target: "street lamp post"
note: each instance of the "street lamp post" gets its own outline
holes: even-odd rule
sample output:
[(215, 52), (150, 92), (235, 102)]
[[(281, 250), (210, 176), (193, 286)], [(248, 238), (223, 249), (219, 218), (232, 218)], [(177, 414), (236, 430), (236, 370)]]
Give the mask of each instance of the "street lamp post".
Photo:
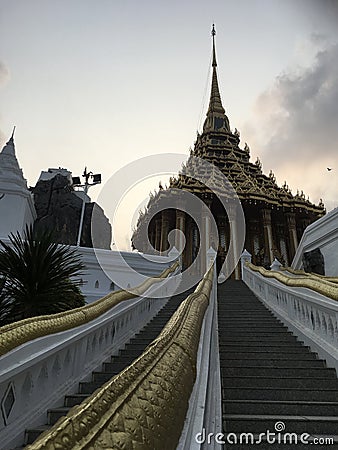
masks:
[[(89, 188), (97, 184), (101, 184), (101, 174), (93, 174), (93, 172), (87, 172), (87, 168), (86, 166), (83, 175), (82, 175), (85, 179), (84, 185), (80, 183), (80, 177), (73, 177), (73, 186), (77, 187), (82, 188), (84, 194), (83, 197), (81, 213), (78, 234), (76, 246), (80, 246), (80, 242), (82, 233), (84, 217), (85, 207), (85, 201)], [(89, 180), (91, 177), (93, 181), (90, 184)]]

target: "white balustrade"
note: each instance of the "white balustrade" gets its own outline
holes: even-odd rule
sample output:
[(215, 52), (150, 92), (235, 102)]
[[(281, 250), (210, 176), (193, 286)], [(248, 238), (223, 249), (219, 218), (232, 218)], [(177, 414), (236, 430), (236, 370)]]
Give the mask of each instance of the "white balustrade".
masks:
[(242, 264), (242, 272), (243, 280), (262, 302), (287, 326), (303, 341), (319, 354), (320, 357), (326, 360), (328, 365), (335, 368), (338, 373), (338, 302), (306, 288), (299, 288), (287, 286), (273, 278), (267, 278)]
[[(84, 325), (65, 331), (42, 337), (26, 343), (14, 349), (0, 358), (0, 398), (2, 414), (0, 416), (0, 450), (7, 450), (23, 443), (25, 428), (46, 424), (46, 412), (48, 408), (63, 406), (64, 395), (77, 392), (79, 381), (89, 381), (91, 377), (91, 372), (99, 367), (102, 362), (118, 352), (130, 338), (142, 328), (165, 304), (178, 285), (179, 277), (166, 280), (163, 284), (154, 286), (146, 293), (147, 297), (140, 297), (123, 302), (96, 319)], [(149, 298), (156, 289), (156, 295), (162, 294), (164, 298)]]

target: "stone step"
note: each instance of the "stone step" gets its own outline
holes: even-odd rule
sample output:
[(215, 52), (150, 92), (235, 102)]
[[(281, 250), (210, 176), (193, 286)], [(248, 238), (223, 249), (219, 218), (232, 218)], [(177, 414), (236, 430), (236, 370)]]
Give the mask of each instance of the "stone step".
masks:
[[(132, 363), (134, 360), (133, 355), (131, 354), (127, 354), (123, 355), (115, 356), (111, 357), (111, 362), (106, 364), (117, 364), (122, 366), (123, 364), (127, 363), (128, 365)], [(106, 365), (104, 362), (103, 365), (104, 363), (106, 367)]]
[(255, 415), (262, 415), (266, 414), (277, 415), (294, 415), (311, 416), (314, 412), (319, 416), (334, 416), (338, 410), (338, 402), (322, 402), (300, 401), (290, 401), (244, 400), (226, 400), (223, 405), (223, 411), (225, 414), (236, 415), (240, 414)]
[(288, 332), (290, 333), (286, 327), (282, 325), (273, 323), (274, 324), (251, 324), (249, 328), (245, 323), (245, 325), (240, 327), (236, 324), (225, 324), (223, 329), (222, 330), (222, 334), (225, 333), (229, 333), (238, 331), (239, 332), (274, 332)]
[(79, 385), (79, 394), (91, 394), (100, 387), (102, 386), (102, 383), (98, 382), (80, 382)]
[(72, 408), (70, 407), (59, 407), (61, 408), (57, 408), (49, 409), (47, 412), (47, 419), (48, 425), (53, 425), (62, 417), (66, 416), (70, 410)]
[(250, 321), (250, 319), (255, 318), (259, 318), (261, 317), (266, 320), (274, 320), (279, 322), (280, 320), (270, 311), (266, 309), (260, 309), (262, 310), (252, 311), (236, 311), (232, 310), (220, 311), (219, 314), (220, 314), (219, 321), (224, 322), (231, 317), (234, 320)]
[[(158, 332), (154, 333), (147, 332), (132, 339), (140, 340), (139, 341), (139, 342), (146, 345), (146, 346), (158, 337), (159, 333)], [(135, 343), (135, 341), (128, 341), (131, 343)]]
[(119, 356), (111, 362), (105, 362), (102, 364), (102, 372), (116, 373), (116, 371), (120, 371), (120, 372), (130, 365), (139, 356), (135, 356), (135, 359), (133, 354), (129, 355), (131, 356)]
[(224, 308), (220, 313), (221, 315), (220, 320), (225, 321), (229, 316), (236, 318), (241, 319), (248, 319), (253, 316), (257, 317), (261, 316), (269, 318), (276, 318), (272, 311), (268, 310), (263, 306), (258, 306), (254, 308), (248, 308), (240, 306), (236, 308)]
[(132, 355), (134, 358), (134, 359), (138, 357), (139, 355), (143, 353), (143, 351), (151, 344), (149, 344), (145, 346), (133, 347), (134, 346), (126, 348), (119, 351), (118, 355), (114, 356), (112, 360), (113, 361), (116, 359), (114, 358), (123, 357), (124, 357), (128, 355)]
[(222, 299), (219, 303), (219, 309), (222, 311), (228, 308), (239, 309), (246, 306), (249, 307), (253, 308), (257, 307), (261, 307), (265, 308), (265, 305), (259, 301), (255, 296), (255, 298), (251, 297), (244, 297), (240, 299), (239, 298), (233, 299), (233, 300), (229, 298), (227, 301), (222, 301)]
[(224, 309), (220, 312), (221, 316), (220, 319), (223, 321), (230, 317), (241, 319), (249, 319), (252, 317), (259, 317), (261, 316), (269, 318), (276, 318), (274, 314), (263, 306), (252, 308), (243, 308), (239, 307), (238, 309), (230, 308)]
[(138, 350), (144, 348), (149, 345), (152, 341), (148, 339), (143, 340), (143, 339), (141, 340), (135, 340), (135, 342), (130, 342), (130, 341), (126, 344), (125, 344), (124, 348), (119, 351), (123, 351), (132, 350), (130, 351)]
[(319, 378), (332, 379), (336, 380), (336, 374), (335, 369), (329, 368), (308, 368), (298, 367), (294, 368), (284, 367), (236, 367), (238, 368), (231, 367), (223, 368), (221, 369), (221, 373), (223, 377), (265, 377), (288, 378), (292, 377), (299, 378)]
[(220, 343), (229, 343), (233, 342), (235, 343), (240, 342), (245, 343), (256, 342), (267, 343), (271, 342), (272, 343), (284, 341), (293, 343), (295, 342), (299, 342), (295, 336), (288, 334), (284, 333), (274, 334), (264, 334), (258, 335), (254, 333), (249, 333), (245, 335), (229, 335), (220, 337)]
[(143, 338), (139, 337), (141, 338), (132, 338), (129, 342), (130, 345), (134, 345), (135, 344), (140, 345), (144, 345), (146, 346), (150, 344), (153, 340), (154, 339), (149, 338)]
[[(120, 370), (115, 370), (112, 370), (112, 372), (104, 372), (96, 371), (92, 372), (92, 382), (96, 383), (97, 382), (103, 384), (110, 380), (110, 379), (122, 371)], [(129, 364), (126, 366), (127, 367)]]
[(149, 332), (154, 333), (158, 331), (162, 331), (163, 327), (167, 322), (166, 321), (164, 325), (158, 324), (152, 324), (151, 326), (147, 326), (147, 328), (143, 329), (141, 333), (147, 333)]
[(223, 368), (249, 368), (262, 367), (269, 368), (267, 367), (286, 368), (326, 368), (326, 364), (325, 361), (317, 359), (301, 359), (298, 357), (295, 359), (281, 359), (283, 358), (275, 359), (257, 359), (247, 359), (228, 359), (232, 356), (227, 354), (224, 358), (220, 354), (221, 363)]
[(285, 430), (282, 432), (295, 433), (322, 434), (335, 435), (338, 429), (338, 418), (329, 416), (295, 416), (254, 415), (233, 415), (223, 414), (223, 425), (227, 432), (247, 432), (260, 433), (269, 430), (276, 433), (275, 426), (276, 422), (282, 422), (285, 426)]
[(243, 386), (239, 387), (233, 386), (225, 386), (223, 382), (222, 395), (223, 401), (232, 400), (276, 400), (283, 401), (287, 400), (302, 401), (313, 401), (338, 402), (338, 389), (322, 389), (318, 386), (314, 388), (266, 387), (253, 387)]
[(283, 359), (296, 360), (300, 359), (313, 360), (318, 360), (316, 354), (310, 352), (304, 351), (304, 349), (295, 348), (291, 349), (284, 348), (284, 351), (272, 350), (267, 348), (263, 350), (251, 348), (252, 349), (243, 349), (237, 346), (236, 348), (229, 348), (232, 346), (225, 346), (220, 348), (220, 357), (223, 361), (225, 358), (242, 360), (251, 359), (263, 360), (270, 359)]
[(249, 319), (237, 318), (239, 319), (233, 318), (229, 318), (228, 320), (224, 321), (219, 321), (219, 328), (223, 330), (227, 330), (226, 329), (231, 326), (234, 327), (245, 328), (250, 329), (251, 327), (264, 326), (283, 326), (273, 318), (261, 318), (257, 319), (253, 318)]
[(81, 403), (87, 398), (88, 398), (88, 394), (74, 394), (70, 395), (66, 395), (65, 397), (64, 406), (67, 407), (72, 407)]
[(143, 332), (137, 333), (134, 337), (134, 339), (152, 339), (155, 337), (157, 337), (160, 332), (164, 328), (158, 328), (160, 329), (156, 330), (152, 328), (146, 328), (148, 329), (141, 331)]
[(149, 339), (149, 338), (154, 339), (158, 336), (164, 327), (165, 326), (156, 327), (156, 328), (151, 327), (143, 329), (141, 332), (133, 336), (135, 337), (133, 338)]
[(107, 363), (103, 363), (103, 370), (104, 372), (108, 372), (112, 374), (116, 374), (120, 372), (130, 365), (134, 360), (133, 357), (129, 357), (131, 358), (126, 358), (120, 361), (118, 358), (115, 362)]
[(338, 389), (338, 380), (318, 377), (308, 378), (303, 378), (302, 376), (296, 377), (288, 377), (282, 378), (278, 377), (258, 376), (253, 377), (247, 376), (239, 376), (235, 378), (227, 376), (222, 376), (222, 382), (224, 387), (245, 387), (260, 388), (269, 387), (278, 389), (281, 388), (298, 388), (315, 389), (319, 386), (323, 386), (325, 390), (334, 389)]
[(28, 445), (33, 443), (39, 436), (41, 434), (50, 428), (50, 426), (48, 425), (44, 425), (42, 426), (37, 427), (25, 431), (25, 445)]
[(256, 342), (252, 341), (242, 342), (225, 342), (220, 339), (219, 348), (220, 346), (220, 351), (230, 351), (228, 350), (238, 351), (242, 350), (250, 352), (253, 351), (266, 351), (267, 353), (272, 352), (282, 352), (297, 351), (300, 353), (305, 353), (304, 351), (305, 347), (301, 345), (303, 344), (297, 341), (293, 342), (283, 341), (271, 343), (267, 342)]
[(148, 328), (156, 328), (165, 326), (168, 322), (171, 317), (174, 313), (173, 313), (167, 317), (162, 318), (162, 316), (158, 316), (153, 320), (154, 321), (149, 323), (142, 329), (144, 330)]
[(275, 327), (271, 327), (267, 329), (263, 329), (260, 327), (256, 329), (250, 328), (245, 328), (241, 329), (237, 327), (235, 327), (232, 329), (227, 328), (222, 331), (222, 337), (241, 336), (279, 336), (283, 335), (294, 336), (291, 332), (286, 329)]
[(123, 357), (129, 356), (135, 359), (142, 354), (145, 349), (144, 346), (142, 346), (137, 349), (133, 349), (129, 348), (121, 350), (119, 352), (116, 358)]

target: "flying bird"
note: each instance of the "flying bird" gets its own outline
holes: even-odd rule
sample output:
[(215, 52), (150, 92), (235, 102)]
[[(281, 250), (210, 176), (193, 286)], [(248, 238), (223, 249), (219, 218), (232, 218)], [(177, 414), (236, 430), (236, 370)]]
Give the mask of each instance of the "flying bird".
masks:
[(329, 171), (334, 170), (331, 168), (327, 167), (328, 172)]

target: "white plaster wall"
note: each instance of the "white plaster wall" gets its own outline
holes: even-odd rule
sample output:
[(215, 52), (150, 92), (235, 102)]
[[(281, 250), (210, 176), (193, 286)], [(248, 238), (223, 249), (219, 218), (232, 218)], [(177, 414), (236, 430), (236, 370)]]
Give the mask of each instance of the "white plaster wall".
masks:
[[(81, 277), (77, 277), (77, 279), (81, 278), (83, 282), (81, 289), (88, 303), (104, 296), (113, 290), (137, 286), (142, 280), (139, 274), (150, 276), (157, 276), (173, 263), (164, 256), (151, 257), (153, 261), (149, 261), (143, 254), (132, 252), (117, 252), (117, 251), (79, 247), (79, 251), (82, 256), (82, 260), (87, 269)], [(125, 266), (121, 266), (121, 255), (127, 263), (132, 269)], [(114, 289), (110, 289), (112, 281), (114, 284)]]
[[(151, 256), (152, 261), (148, 260), (146, 255), (134, 252), (119, 252), (110, 250), (96, 249), (85, 247), (78, 247), (73, 246), (72, 249), (77, 249), (81, 256), (86, 269), (81, 276), (77, 276), (75, 280), (82, 280), (83, 284), (80, 288), (86, 299), (86, 303), (91, 303), (100, 298), (115, 290), (138, 286), (143, 281), (142, 274), (149, 277), (158, 275), (174, 263), (167, 256)], [(121, 258), (121, 254), (130, 267), (121, 266)], [(0, 235), (0, 239), (7, 243), (11, 243), (7, 237), (3, 238)], [(114, 282), (118, 279), (118, 283)], [(112, 289), (112, 281), (114, 285)]]
[(27, 225), (33, 223), (35, 215), (35, 211), (30, 193), (25, 194), (17, 192), (2, 192), (6, 195), (0, 200), (0, 237), (7, 237), (10, 233), (19, 231), (21, 234)]
[(325, 275), (330, 276), (338, 276), (338, 208), (336, 208), (306, 228), (298, 247), (292, 265), (293, 269), (303, 269), (302, 257), (305, 252), (320, 248), (321, 251), (324, 257), (325, 265)]

